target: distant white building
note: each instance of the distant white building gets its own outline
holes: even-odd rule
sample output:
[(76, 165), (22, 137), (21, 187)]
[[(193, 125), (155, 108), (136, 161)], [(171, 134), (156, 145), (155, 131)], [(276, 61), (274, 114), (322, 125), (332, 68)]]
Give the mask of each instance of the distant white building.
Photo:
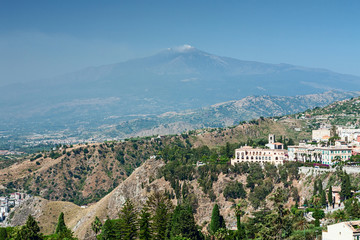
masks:
[(321, 141), (328, 141), (330, 137), (330, 129), (326, 128), (319, 128), (321, 129), (313, 130), (312, 131), (312, 140), (314, 140), (318, 142)]
[(340, 137), (342, 141), (350, 142), (353, 141), (357, 141), (358, 137), (359, 135), (360, 137), (360, 129), (346, 128), (341, 127), (337, 127), (337, 133), (339, 137)]
[(360, 240), (360, 221), (350, 221), (348, 222), (343, 222), (327, 226), (327, 231), (323, 231), (322, 234), (322, 240)]

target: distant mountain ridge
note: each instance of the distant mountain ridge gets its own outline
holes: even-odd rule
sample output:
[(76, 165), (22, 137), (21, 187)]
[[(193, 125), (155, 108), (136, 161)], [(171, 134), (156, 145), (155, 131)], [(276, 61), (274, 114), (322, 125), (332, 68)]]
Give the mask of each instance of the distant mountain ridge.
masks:
[(134, 119), (145, 116), (156, 116), (166, 112), (177, 112), (189, 109), (197, 109), (221, 102), (225, 102), (250, 96), (294, 96), (323, 93), (327, 91), (355, 91), (360, 90), (360, 77), (337, 73), (326, 70), (300, 67), (287, 64), (270, 64), (218, 56), (204, 52), (190, 46), (185, 46), (178, 48), (168, 49), (152, 56), (109, 65), (89, 68), (54, 78), (35, 82), (9, 85), (0, 89), (0, 112), (5, 113), (0, 115), (0, 130), (7, 130), (40, 132), (45, 130), (56, 131), (68, 130), (73, 132), (82, 129), (95, 129), (103, 125), (113, 124)]
[(180, 133), (184, 131), (210, 127), (211, 128), (232, 126), (237, 124), (241, 121), (247, 121), (261, 117), (268, 117), (288, 115), (300, 112), (317, 107), (323, 107), (333, 102), (359, 96), (360, 92), (346, 92), (331, 91), (320, 94), (315, 94), (296, 96), (249, 96), (242, 99), (217, 104), (199, 109), (190, 110), (179, 112), (168, 112), (155, 117), (149, 117), (141, 118), (124, 122), (108, 130), (108, 134), (113, 134), (119, 136), (129, 137), (134, 135), (141, 136), (172, 134)]

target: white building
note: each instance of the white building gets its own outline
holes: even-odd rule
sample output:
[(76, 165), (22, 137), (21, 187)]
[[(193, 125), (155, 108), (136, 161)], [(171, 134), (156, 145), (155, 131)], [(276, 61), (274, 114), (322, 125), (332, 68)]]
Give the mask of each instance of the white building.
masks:
[(360, 129), (345, 128), (341, 127), (337, 127), (337, 133), (338, 135), (341, 139), (343, 141), (349, 142), (353, 141), (357, 141), (358, 136), (360, 136)]
[(269, 134), (268, 139), (268, 144), (264, 145), (270, 149), (284, 149), (284, 145), (282, 143), (276, 142), (275, 141), (275, 135), (273, 134)]
[(360, 221), (350, 221), (348, 222), (343, 222), (327, 226), (327, 231), (323, 231), (322, 234), (322, 240), (360, 240)]
[(318, 162), (329, 165), (333, 165), (338, 158), (341, 161), (345, 161), (349, 160), (352, 155), (352, 149), (344, 145), (336, 144), (336, 146), (324, 147), (316, 146), (302, 143), (297, 146), (288, 146), (288, 152), (289, 160), (292, 161), (298, 160), (301, 161), (311, 161)]
[(245, 146), (235, 150), (235, 158), (230, 160), (232, 165), (242, 162), (264, 163), (268, 162), (269, 163), (277, 165), (282, 164), (285, 159), (286, 161), (286, 150), (274, 149), (269, 149), (253, 148), (249, 146)]
[(321, 129), (313, 130), (312, 131), (312, 140), (314, 140), (318, 142), (321, 141), (328, 141), (328, 140), (330, 137), (330, 129), (324, 128), (319, 128)]

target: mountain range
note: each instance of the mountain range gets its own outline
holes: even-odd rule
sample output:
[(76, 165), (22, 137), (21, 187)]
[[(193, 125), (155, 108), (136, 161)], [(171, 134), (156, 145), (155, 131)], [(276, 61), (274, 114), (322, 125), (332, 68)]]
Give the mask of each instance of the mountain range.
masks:
[[(360, 77), (337, 73), (322, 69), (308, 68), (285, 64), (270, 64), (218, 56), (204, 52), (193, 47), (185, 45), (179, 48), (167, 49), (152, 56), (120, 63), (89, 68), (50, 79), (41, 80), (29, 83), (18, 83), (5, 86), (0, 89), (0, 112), (5, 113), (0, 115), (0, 130), (26, 131), (31, 132), (89, 129), (96, 129), (100, 126), (118, 124), (125, 121), (147, 117), (156, 117), (167, 112), (176, 112), (192, 109), (200, 109), (211, 105), (240, 99), (250, 96), (278, 96), (291, 97), (308, 94), (319, 94), (330, 91), (352, 91), (360, 89)], [(304, 109), (293, 109), (298, 112)], [(254, 113), (252, 117), (259, 116)], [(298, 106), (295, 100), (294, 106)]]

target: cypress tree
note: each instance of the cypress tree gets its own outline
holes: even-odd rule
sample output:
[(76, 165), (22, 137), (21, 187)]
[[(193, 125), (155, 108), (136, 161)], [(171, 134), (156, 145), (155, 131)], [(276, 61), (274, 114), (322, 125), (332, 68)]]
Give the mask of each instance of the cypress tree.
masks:
[(212, 213), (210, 225), (210, 231), (213, 235), (214, 234), (216, 233), (218, 229), (223, 228), (225, 228), (225, 223), (223, 218), (224, 217), (220, 215), (219, 207), (216, 203), (213, 208)]
[(64, 218), (64, 214), (62, 211), (59, 216), (57, 226), (55, 232), (57, 234), (61, 233), (62, 232), (66, 231), (67, 228), (65, 224)]
[(349, 176), (345, 171), (342, 176), (341, 188), (340, 195), (342, 201), (351, 197), (351, 187), (350, 178)]
[(140, 214), (139, 225), (139, 239), (142, 240), (149, 240), (151, 239), (150, 220), (151, 214), (149, 213), (149, 209), (146, 207), (144, 207), (141, 212)]
[(326, 194), (324, 190), (321, 192), (321, 205), (324, 206), (326, 205)]
[(320, 179), (318, 181), (318, 190), (320, 194), (322, 193), (323, 189), (322, 183)]
[(317, 180), (315, 180), (314, 183), (313, 190), (313, 194), (314, 196), (317, 195), (318, 191)]
[(333, 201), (332, 192), (332, 186), (330, 186), (329, 189), (327, 199), (328, 197), (328, 201), (329, 205), (332, 205)]

